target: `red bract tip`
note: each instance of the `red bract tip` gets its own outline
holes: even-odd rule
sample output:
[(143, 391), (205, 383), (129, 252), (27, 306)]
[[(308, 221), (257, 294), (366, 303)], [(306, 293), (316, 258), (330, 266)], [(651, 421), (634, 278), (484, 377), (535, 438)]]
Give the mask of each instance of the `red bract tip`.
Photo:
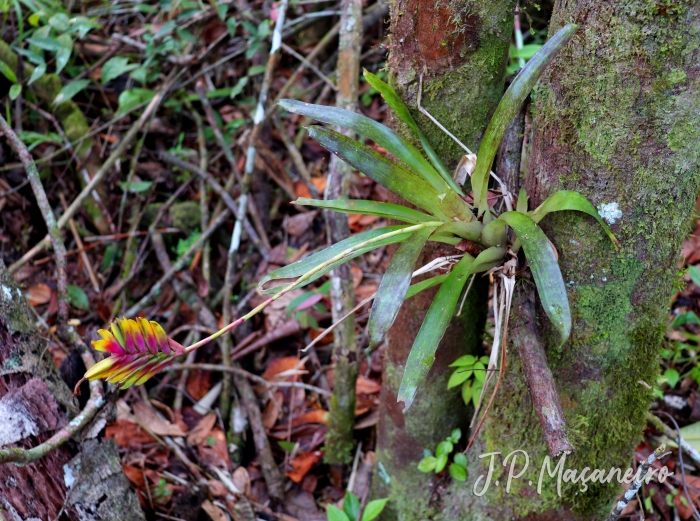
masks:
[(85, 377), (90, 380), (99, 379), (105, 379), (109, 382), (119, 385), (122, 389), (135, 385), (140, 385), (149, 379), (178, 356), (185, 353), (183, 346), (168, 337), (162, 327), (156, 322), (140, 318), (136, 320), (123, 318), (115, 320), (111, 326), (111, 331), (100, 329), (98, 333), (102, 339), (92, 341), (93, 348), (99, 351), (110, 353), (111, 356), (97, 363), (86, 372)]

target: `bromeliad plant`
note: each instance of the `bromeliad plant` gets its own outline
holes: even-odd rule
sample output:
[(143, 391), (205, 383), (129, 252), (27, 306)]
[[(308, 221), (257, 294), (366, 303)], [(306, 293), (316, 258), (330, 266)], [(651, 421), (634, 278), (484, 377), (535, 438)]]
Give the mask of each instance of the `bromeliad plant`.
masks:
[[(355, 235), (295, 263), (271, 272), (260, 283), (260, 289), (273, 296), (250, 312), (211, 336), (191, 346), (182, 347), (161, 335), (162, 329), (153, 322), (139, 321), (138, 328), (123, 320), (113, 325), (113, 335), (92, 345), (113, 354), (88, 371), (86, 378), (104, 378), (123, 387), (141, 383), (177, 356), (197, 348), (229, 331), (293, 289), (305, 286), (340, 265), (371, 250), (390, 244), (400, 243), (376, 294), (368, 325), (371, 350), (378, 345), (393, 323), (405, 298), (429, 287), (440, 285), (408, 358), (398, 396), (408, 409), (432, 365), (437, 347), (453, 315), (468, 279), (479, 273), (492, 272), (499, 288), (493, 300), (497, 319), (494, 343), (488, 366), (492, 372), (498, 364), (500, 348), (500, 372), (504, 369), (504, 340), (514, 279), (517, 253), (522, 248), (536, 284), (543, 307), (563, 343), (570, 334), (571, 317), (565, 288), (554, 249), (538, 224), (549, 212), (577, 209), (596, 218), (613, 242), (617, 241), (592, 204), (580, 194), (570, 191), (557, 191), (536, 209), (528, 211), (526, 193), (522, 190), (516, 200), (502, 185), (500, 191), (489, 191), (488, 184), (492, 162), (507, 126), (547, 65), (574, 34), (576, 26), (570, 23), (555, 34), (527, 64), (511, 84), (499, 105), (484, 135), (477, 158), (466, 161), (471, 187), (470, 194), (450, 175), (398, 95), (375, 75), (365, 71), (365, 78), (414, 134), (422, 147), (422, 151), (390, 129), (362, 115), (342, 109), (283, 99), (279, 104), (290, 112), (354, 131), (387, 150), (395, 159), (381, 155), (362, 143), (325, 127), (311, 126), (309, 135), (353, 167), (419, 209), (396, 204), (359, 200), (317, 200), (300, 198), (297, 203), (341, 212), (374, 215), (405, 223), (368, 231)], [(427, 241), (436, 241), (456, 246), (455, 255), (432, 263), (414, 272), (414, 265)], [(411, 277), (449, 263), (454, 263), (449, 273), (435, 276), (411, 286)], [(498, 214), (492, 202), (500, 197), (505, 210)], [(149, 323), (158, 342), (141, 341), (150, 337)], [(282, 279), (297, 279), (285, 285)], [(509, 228), (515, 233), (512, 241)]]

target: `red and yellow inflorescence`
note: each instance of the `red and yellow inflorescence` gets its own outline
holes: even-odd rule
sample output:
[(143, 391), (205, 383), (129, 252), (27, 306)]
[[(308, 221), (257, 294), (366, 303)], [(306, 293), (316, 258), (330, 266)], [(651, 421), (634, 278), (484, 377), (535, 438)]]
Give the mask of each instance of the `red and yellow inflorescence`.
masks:
[(168, 337), (162, 327), (156, 322), (140, 318), (135, 319), (115, 319), (111, 326), (111, 332), (103, 329), (97, 330), (102, 339), (91, 341), (94, 349), (111, 354), (111, 356), (97, 363), (86, 372), (85, 377), (90, 380), (99, 379), (105, 379), (109, 382), (119, 385), (122, 389), (135, 385), (140, 385), (149, 379), (178, 356), (185, 353), (184, 347)]

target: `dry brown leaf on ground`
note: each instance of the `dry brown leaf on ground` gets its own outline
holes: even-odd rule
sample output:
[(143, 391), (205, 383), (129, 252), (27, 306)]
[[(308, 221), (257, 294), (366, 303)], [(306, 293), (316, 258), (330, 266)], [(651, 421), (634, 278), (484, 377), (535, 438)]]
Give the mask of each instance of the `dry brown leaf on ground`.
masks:
[(282, 377), (288, 377), (296, 380), (296, 375), (287, 373), (291, 371), (304, 370), (304, 365), (298, 357), (280, 357), (280, 358), (269, 359), (265, 372), (263, 374), (263, 378), (269, 381), (273, 381), (273, 378), (278, 375)]
[(38, 283), (27, 288), (24, 293), (27, 300), (31, 306), (36, 306), (46, 304), (51, 300), (52, 290), (46, 283)]
[(297, 237), (309, 229), (318, 213), (318, 210), (301, 213), (286, 218), (283, 225), (288, 234), (293, 237)]
[(155, 434), (161, 436), (185, 436), (186, 434), (180, 426), (174, 424), (163, 418), (159, 417), (156, 411), (149, 405), (143, 402), (138, 402), (133, 405), (134, 415), (139, 422), (146, 428)]
[(212, 429), (215, 425), (217, 421), (217, 414), (213, 412), (208, 414), (203, 418), (199, 422), (188, 434), (187, 439), (187, 444), (193, 447), (203, 444), (207, 439)]
[(218, 468), (228, 470), (230, 465), (230, 461), (225, 433), (218, 427), (214, 427), (210, 432), (204, 443), (197, 446), (197, 449), (203, 462), (210, 464)]
[(205, 500), (202, 504), (202, 508), (213, 521), (227, 521), (228, 518), (225, 512), (221, 509), (208, 500)]
[(186, 385), (186, 391), (195, 401), (199, 401), (211, 388), (211, 375), (210, 371), (194, 370), (189, 373)]
[(304, 453), (297, 455), (290, 463), (293, 469), (293, 470), (286, 473), (287, 477), (296, 483), (300, 483), (304, 477), (311, 469), (315, 464), (321, 460), (323, 453), (322, 451), (311, 451), (313, 452)]
[(362, 375), (360, 375), (356, 382), (356, 394), (372, 394), (379, 393), (382, 387), (381, 384), (369, 379)]
[(292, 425), (295, 426), (308, 423), (315, 423), (326, 424), (328, 419), (328, 411), (317, 409), (312, 411), (307, 412), (297, 417), (292, 421)]
[(145, 482), (144, 475), (142, 469), (128, 465), (122, 465), (123, 471), (129, 481), (137, 488), (142, 489), (145, 487)]
[(105, 439), (109, 440), (113, 438), (118, 445), (122, 447), (139, 447), (144, 444), (156, 442), (154, 438), (139, 426), (135, 423), (123, 420), (119, 420), (113, 424), (107, 426), (105, 435)]
[(232, 480), (235, 486), (240, 490), (241, 490), (246, 497), (249, 497), (251, 492), (251, 480), (250, 475), (246, 467), (240, 466), (234, 472), (232, 476)]

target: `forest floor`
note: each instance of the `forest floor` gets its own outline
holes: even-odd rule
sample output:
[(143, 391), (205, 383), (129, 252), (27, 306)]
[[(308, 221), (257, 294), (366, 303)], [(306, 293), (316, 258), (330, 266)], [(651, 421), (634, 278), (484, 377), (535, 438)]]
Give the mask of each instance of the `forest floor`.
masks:
[[(84, 4), (70, 12), (60, 2), (27, 2), (3, 15), (4, 41), (12, 45), (0, 53), (0, 64), (19, 57), (31, 84), (0, 66), (0, 93), (7, 119), (32, 152), (52, 208), (59, 216), (81, 191), (87, 178), (108, 165), (102, 181), (65, 227), (70, 322), (87, 342), (97, 338), (97, 330), (128, 313), (160, 322), (172, 338), (187, 346), (214, 331), (200, 321), (188, 292), (223, 325), (222, 292), (234, 222), (224, 201), (197, 172), (204, 169), (237, 200), (255, 110), (268, 58), (270, 34), (279, 15), (279, 4), (238, 1), (234, 3), (173, 2)], [(233, 497), (245, 496), (260, 519), (325, 520), (328, 502), (341, 506), (347, 488), (364, 501), (368, 497), (382, 377), (382, 348), (362, 362), (357, 387), (354, 464), (340, 466), (325, 465), (323, 448), (334, 377), (331, 334), (306, 349), (331, 323), (329, 285), (324, 277), (303, 289), (292, 291), (233, 332), (232, 362), (239, 362), (258, 399), (252, 404), (239, 394), (222, 415), (223, 360), (216, 344), (205, 346), (145, 384), (114, 395), (104, 437), (116, 441), (123, 470), (149, 519), (199, 519), (204, 511), (211, 519), (249, 519), (235, 509)], [(292, 1), (288, 7), (281, 58), (273, 74), (252, 183), (251, 224), (261, 239), (257, 246), (244, 234), (233, 279), (233, 315), (239, 316), (265, 300), (256, 289), (261, 276), (327, 246), (323, 213), (289, 203), (298, 197), (321, 197), (327, 181), (328, 152), (306, 136), (304, 119), (275, 108), (276, 98), (287, 97), (322, 104), (334, 104), (338, 2)], [(57, 336), (58, 304), (55, 257), (51, 249), (30, 254), (48, 232), (23, 168), (3, 138), (0, 148), (0, 257), (13, 272), (46, 335), (53, 362), (59, 367), (71, 351)], [(679, 267), (682, 289), (674, 295), (653, 410), (669, 413), (683, 429), (684, 439), (700, 450), (700, 268), (700, 226), (686, 241)], [(677, 473), (666, 484), (649, 483), (622, 518), (660, 520), (692, 517), (691, 501), (700, 507), (700, 466), (687, 457), (683, 479), (676, 449), (662, 461)], [(274, 461), (285, 475), (284, 500), (273, 509), (245, 410), (257, 406)], [(364, 6), (366, 22), (361, 65), (380, 75), (387, 54), (386, 7)], [(391, 254), (385, 246), (350, 263), (357, 303), (375, 293)], [(361, 77), (359, 111), (381, 122), (387, 113), (381, 99)], [(387, 201), (386, 189), (355, 173), (350, 184), (351, 198)], [(378, 216), (349, 215), (353, 234), (387, 224)], [(638, 461), (659, 445), (665, 435), (650, 427), (637, 451)], [(368, 305), (355, 316), (359, 346), (367, 347)], [(147, 116), (141, 132), (129, 136), (144, 112)], [(162, 100), (149, 114), (146, 106), (162, 94)], [(157, 280), (163, 289), (151, 291)], [(140, 303), (151, 292), (155, 298)]]

